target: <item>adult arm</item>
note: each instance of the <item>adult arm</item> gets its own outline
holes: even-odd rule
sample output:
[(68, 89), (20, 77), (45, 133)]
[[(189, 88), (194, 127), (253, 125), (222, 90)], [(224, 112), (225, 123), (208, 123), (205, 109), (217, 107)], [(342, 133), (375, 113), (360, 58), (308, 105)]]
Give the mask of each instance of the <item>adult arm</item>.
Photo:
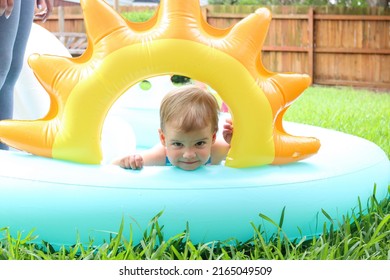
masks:
[(14, 5), (14, 0), (0, 0), (0, 16), (4, 16), (2, 15), (4, 14), (6, 18), (9, 18), (10, 14), (11, 15)]
[(53, 10), (53, 0), (37, 0), (37, 8), (41, 11), (38, 11), (35, 15), (34, 19), (39, 20), (40, 20), (43, 22), (45, 22), (52, 12)]

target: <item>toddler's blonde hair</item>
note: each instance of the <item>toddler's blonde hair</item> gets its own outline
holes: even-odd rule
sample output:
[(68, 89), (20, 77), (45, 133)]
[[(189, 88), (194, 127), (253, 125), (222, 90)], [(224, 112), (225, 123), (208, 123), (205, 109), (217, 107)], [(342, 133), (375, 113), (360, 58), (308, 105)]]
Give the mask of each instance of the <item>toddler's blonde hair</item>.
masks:
[(187, 86), (182, 86), (169, 92), (162, 100), (160, 108), (160, 128), (164, 131), (166, 122), (171, 124), (184, 132), (188, 132), (195, 129), (201, 129), (210, 124), (213, 132), (218, 132), (218, 121), (219, 107), (216, 98), (209, 92), (195, 85), (185, 85)]

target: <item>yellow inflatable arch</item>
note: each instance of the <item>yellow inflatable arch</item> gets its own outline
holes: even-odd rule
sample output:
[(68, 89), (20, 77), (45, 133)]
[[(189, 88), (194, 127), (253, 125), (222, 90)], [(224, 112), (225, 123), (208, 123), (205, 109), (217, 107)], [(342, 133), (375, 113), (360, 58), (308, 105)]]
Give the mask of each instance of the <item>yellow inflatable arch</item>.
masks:
[(44, 118), (32, 121), (14, 120), (5, 120), (0, 122), (0, 140), (11, 146), (37, 155), (83, 163), (100, 164), (102, 157), (100, 139), (104, 120), (110, 108), (127, 89), (139, 81), (154, 76), (168, 74), (177, 74), (187, 76), (206, 83), (216, 90), (230, 108), (235, 128), (234, 135), (226, 161), (227, 166), (240, 168), (270, 164), (283, 164), (303, 159), (317, 152), (320, 146), (319, 141), (314, 138), (293, 136), (286, 133), (282, 123), (283, 114), (290, 105), (310, 84), (310, 77), (306, 75), (272, 73), (263, 67), (261, 59), (261, 50), (271, 19), (271, 12), (264, 8), (259, 9), (232, 27), (224, 30), (217, 29), (207, 24), (203, 18), (198, 0), (162, 0), (154, 18), (144, 23), (135, 23), (126, 21), (102, 0), (81, 0), (89, 44), (84, 54), (77, 58), (71, 58), (34, 54), (29, 59), (29, 63), (38, 79), (50, 96), (51, 104), (49, 112)]

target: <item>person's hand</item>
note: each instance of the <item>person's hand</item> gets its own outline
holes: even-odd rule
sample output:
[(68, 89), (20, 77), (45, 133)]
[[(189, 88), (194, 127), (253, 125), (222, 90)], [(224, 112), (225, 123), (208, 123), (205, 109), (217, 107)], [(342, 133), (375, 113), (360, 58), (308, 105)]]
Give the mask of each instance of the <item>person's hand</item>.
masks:
[(142, 168), (144, 164), (143, 158), (141, 155), (138, 154), (134, 155), (126, 156), (118, 161), (118, 165), (123, 168), (128, 169), (142, 169)]
[(0, 16), (3, 16), (3, 13), (7, 19), (9, 18), (12, 12), (14, 5), (14, 0), (0, 0)]
[[(39, 10), (34, 16), (34, 20), (40, 20), (43, 22), (45, 22), (52, 12), (53, 8), (53, 0), (37, 0), (37, 7)], [(0, 0), (1, 1), (3, 0)]]
[(230, 144), (233, 134), (233, 127), (232, 120), (230, 119), (226, 119), (226, 122), (223, 127), (223, 131), (222, 133), (223, 137), (228, 144)]

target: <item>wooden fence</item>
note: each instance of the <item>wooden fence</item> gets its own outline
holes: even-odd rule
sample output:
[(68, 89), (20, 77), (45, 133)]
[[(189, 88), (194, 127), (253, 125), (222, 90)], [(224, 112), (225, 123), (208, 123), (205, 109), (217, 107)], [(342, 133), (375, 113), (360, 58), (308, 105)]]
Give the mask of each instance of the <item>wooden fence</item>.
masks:
[[(273, 18), (263, 47), (262, 60), (264, 65), (268, 70), (276, 72), (287, 72), (306, 73), (311, 76), (314, 84), (350, 86), (381, 89), (390, 92), (390, 11), (377, 9), (363, 9), (355, 10), (282, 6), (284, 7), (268, 7), (272, 12)], [(219, 28), (226, 28), (234, 24), (258, 8), (251, 6), (206, 6), (203, 11), (208, 23)], [(52, 32), (59, 32), (61, 27), (65, 32), (85, 32), (82, 13), (80, 7), (64, 7), (64, 26), (59, 25), (59, 13), (55, 14), (43, 25)], [(137, 9), (146, 9), (143, 7), (121, 7), (121, 12)]]

